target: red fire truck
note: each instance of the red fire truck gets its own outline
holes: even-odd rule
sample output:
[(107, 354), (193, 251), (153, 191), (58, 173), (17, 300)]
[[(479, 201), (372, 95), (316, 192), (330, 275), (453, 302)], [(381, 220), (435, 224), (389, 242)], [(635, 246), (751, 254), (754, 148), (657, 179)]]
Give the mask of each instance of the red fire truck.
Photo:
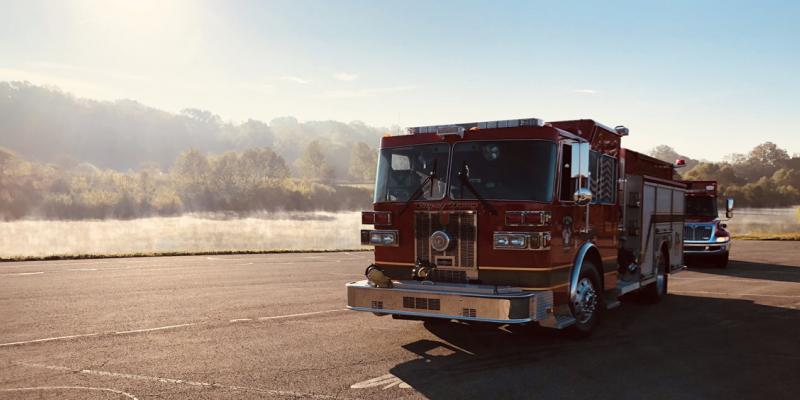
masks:
[(591, 332), (604, 310), (620, 305), (618, 297), (637, 290), (655, 303), (666, 294), (669, 274), (683, 269), (683, 216), (686, 184), (673, 179), (675, 165), (620, 147), (620, 141), (629, 131), (621, 126), (612, 129), (592, 120), (548, 122), (538, 119), (519, 119), (408, 128), (407, 135), (385, 136), (381, 141), (372, 211), (362, 212), (362, 223), (372, 227), (361, 231), (361, 243), (374, 246), (374, 263), (366, 268), (366, 280), (346, 284), (348, 309), (405, 319), (439, 319), (492, 322), (502, 324), (536, 323), (546, 327), (573, 329), (582, 335)]
[[(719, 217), (717, 205), (718, 193), (718, 186), (716, 181), (683, 181), (687, 185), (686, 200), (686, 218), (684, 230), (684, 253), (687, 263), (698, 261), (709, 261), (719, 268), (726, 268), (732, 243), (730, 233), (726, 230), (727, 226)], [(725, 205), (727, 219), (733, 218), (734, 198), (728, 198)]]

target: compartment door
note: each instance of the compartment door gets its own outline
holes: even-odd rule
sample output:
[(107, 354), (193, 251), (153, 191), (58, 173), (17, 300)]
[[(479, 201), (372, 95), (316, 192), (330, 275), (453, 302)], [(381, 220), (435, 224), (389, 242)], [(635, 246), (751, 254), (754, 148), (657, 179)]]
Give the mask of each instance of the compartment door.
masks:
[(642, 277), (648, 277), (654, 274), (653, 245), (656, 233), (652, 218), (656, 210), (656, 199), (657, 191), (654, 185), (645, 182), (641, 202), (642, 214), (642, 227), (641, 238), (642, 242), (641, 246), (642, 252), (640, 255), (640, 268)]

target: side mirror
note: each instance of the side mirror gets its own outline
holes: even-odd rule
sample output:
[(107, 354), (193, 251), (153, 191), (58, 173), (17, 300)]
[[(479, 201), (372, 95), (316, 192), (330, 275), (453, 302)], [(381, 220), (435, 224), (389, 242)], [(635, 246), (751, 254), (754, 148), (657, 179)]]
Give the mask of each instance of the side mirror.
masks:
[(585, 142), (580, 143), (573, 143), (571, 146), (571, 177), (580, 179), (589, 177), (589, 143)]
[(573, 199), (576, 204), (580, 206), (584, 206), (588, 205), (592, 202), (593, 198), (593, 193), (587, 188), (582, 187), (577, 190), (573, 195)]
[(576, 190), (573, 195), (573, 199), (577, 205), (584, 206), (589, 205), (593, 198), (593, 194), (589, 188), (590, 172), (589, 164), (590, 152), (590, 146), (588, 142), (582, 142), (571, 144), (571, 156), (570, 173), (571, 177), (577, 181)]
[(733, 218), (734, 203), (734, 199), (732, 198), (727, 198), (726, 201), (726, 218), (729, 218), (727, 219)]

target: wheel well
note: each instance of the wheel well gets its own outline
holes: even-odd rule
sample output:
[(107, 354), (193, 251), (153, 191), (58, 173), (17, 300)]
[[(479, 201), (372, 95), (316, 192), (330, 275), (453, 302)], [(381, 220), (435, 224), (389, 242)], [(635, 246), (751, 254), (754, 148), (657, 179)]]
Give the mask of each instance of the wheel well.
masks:
[(660, 251), (663, 257), (665, 257), (665, 258), (667, 262), (666, 269), (665, 273), (668, 273), (670, 269), (669, 250), (669, 245), (668, 241), (663, 241), (660, 247)]
[(594, 246), (586, 253), (585, 258), (592, 262), (596, 266), (599, 277), (599, 283), (602, 291), (604, 291), (604, 268), (603, 263), (598, 250)]

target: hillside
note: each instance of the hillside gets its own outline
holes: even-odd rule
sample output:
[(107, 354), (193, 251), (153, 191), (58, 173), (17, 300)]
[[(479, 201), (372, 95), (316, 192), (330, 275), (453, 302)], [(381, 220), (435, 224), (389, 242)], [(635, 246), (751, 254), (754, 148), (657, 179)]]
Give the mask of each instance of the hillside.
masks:
[(112, 102), (82, 99), (53, 87), (37, 86), (27, 82), (0, 82), (0, 146), (10, 149), (29, 160), (72, 167), (84, 161), (102, 169), (126, 170), (155, 165), (162, 169), (169, 168), (183, 150), (192, 149), (217, 154), (230, 150), (242, 150), (255, 147), (270, 148), (283, 157), (290, 169), (296, 170), (295, 163), (309, 143), (317, 141), (322, 152), (337, 178), (347, 180), (351, 151), (355, 144), (362, 142), (374, 150), (380, 137), (392, 128), (371, 127), (359, 122), (314, 121), (300, 122), (291, 117), (278, 118), (268, 122), (250, 120), (240, 123), (226, 121), (209, 111), (188, 109), (176, 114), (149, 107), (132, 100), (120, 100)]

